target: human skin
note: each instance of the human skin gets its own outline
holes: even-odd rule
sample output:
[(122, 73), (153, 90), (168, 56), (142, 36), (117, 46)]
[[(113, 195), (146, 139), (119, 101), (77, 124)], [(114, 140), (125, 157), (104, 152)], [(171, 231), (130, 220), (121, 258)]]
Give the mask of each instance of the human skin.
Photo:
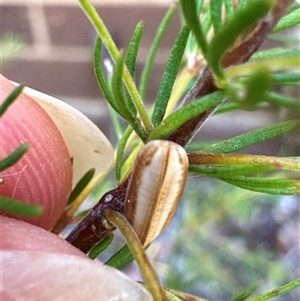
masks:
[[(43, 214), (39, 219), (27, 218), (2, 211), (0, 218), (0, 265), (1, 269), (0, 294), (0, 301), (17, 301), (26, 300), (30, 301), (89, 300), (113, 300), (152, 301), (151, 297), (145, 289), (121, 272), (104, 265), (98, 261), (92, 261), (89, 257), (60, 237), (48, 231), (57, 221), (64, 209), (72, 186), (72, 168), (70, 157), (63, 140), (60, 134), (47, 115), (36, 104), (33, 100), (22, 94), (0, 119), (0, 160), (4, 158), (23, 142), (28, 141), (30, 145), (29, 151), (13, 167), (7, 169), (0, 173), (0, 178), (4, 179), (0, 185), (0, 203), (2, 196), (18, 198), (24, 202), (42, 205), (44, 209)], [(10, 81), (1, 76), (0, 81), (1, 95), (1, 103), (14, 88)], [(17, 181), (9, 181), (7, 176), (18, 174)]]
[[(6, 157), (10, 154), (19, 146), (25, 142), (29, 143), (29, 149), (17, 163), (1, 172), (0, 173), (1, 182), (0, 187), (0, 195), (13, 198), (33, 204), (42, 205), (44, 208), (42, 215), (36, 218), (28, 218), (22, 217), (23, 220), (46, 229), (51, 229), (54, 225), (61, 214), (66, 204), (72, 188), (72, 175), (73, 173), (71, 160), (68, 149), (60, 132), (52, 120), (42, 107), (29, 97), (22, 93), (6, 111), (0, 120), (0, 136), (1, 140), (0, 155), (1, 159)], [(1, 87), (0, 102), (1, 104), (15, 87), (9, 80), (1, 75), (0, 80)], [(4, 212), (7, 216), (18, 217), (13, 214)]]

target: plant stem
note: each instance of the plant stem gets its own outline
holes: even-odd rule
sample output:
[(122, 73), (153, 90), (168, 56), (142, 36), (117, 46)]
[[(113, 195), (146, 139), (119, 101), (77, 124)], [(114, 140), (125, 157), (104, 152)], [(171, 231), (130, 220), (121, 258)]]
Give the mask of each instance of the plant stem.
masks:
[[(103, 21), (99, 15), (94, 7), (89, 0), (78, 0), (82, 7), (85, 13), (91, 22), (107, 48), (113, 60), (116, 61), (120, 54), (112, 38)], [(145, 107), (135, 84), (133, 80), (127, 67), (124, 65), (123, 75), (123, 79), (126, 86), (133, 100), (148, 134), (152, 132), (153, 129), (153, 125), (148, 115), (147, 111)]]
[(262, 301), (267, 300), (274, 297), (284, 294), (300, 286), (300, 279), (297, 279), (279, 288), (273, 290), (267, 293), (254, 298), (248, 301)]
[(146, 283), (147, 287), (152, 294), (155, 301), (167, 301), (166, 296), (157, 276), (149, 260), (146, 255), (142, 245), (137, 235), (132, 227), (123, 215), (113, 210), (105, 210), (105, 216), (114, 226), (118, 228), (126, 239), (129, 247), (142, 273)]
[[(224, 68), (227, 67), (240, 64), (247, 61), (259, 47), (269, 33), (270, 33), (277, 22), (284, 13), (286, 9), (292, 2), (292, 0), (276, 0), (272, 10), (265, 18), (260, 21), (254, 30), (237, 45), (227, 53), (225, 55), (222, 63)], [(216, 108), (211, 108), (211, 109), (188, 121), (172, 133), (167, 139), (177, 143), (183, 146), (187, 145), (195, 135), (209, 116), (210, 116)], [(206, 67), (193, 87), (182, 101), (181, 106), (183, 106), (197, 99), (218, 90), (214, 83), (214, 79), (208, 67)]]

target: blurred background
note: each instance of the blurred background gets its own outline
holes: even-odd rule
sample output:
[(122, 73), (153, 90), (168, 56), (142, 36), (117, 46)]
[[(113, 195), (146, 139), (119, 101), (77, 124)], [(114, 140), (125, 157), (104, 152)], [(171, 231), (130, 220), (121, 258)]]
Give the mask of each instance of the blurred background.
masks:
[[(199, 295), (210, 300), (229, 300), (245, 288), (254, 283), (259, 286), (257, 293), (262, 293), (284, 284), (300, 276), (300, 263), (299, 244), (300, 240), (299, 207), (299, 197), (286, 197), (272, 196), (246, 191), (215, 180), (203, 178), (190, 178), (182, 201), (176, 217), (168, 229), (149, 248), (148, 252), (165, 286)], [(88, 20), (75, 0), (54, 1), (46, 0), (1, 0), (1, 73), (7, 78), (56, 97), (76, 107), (97, 124), (114, 144), (116, 140), (104, 99), (94, 77), (92, 59), (93, 47), (96, 35)], [(126, 1), (116, 0), (95, 0), (94, 3), (120, 49), (126, 49), (136, 25), (141, 19), (145, 20), (145, 29), (138, 58), (137, 77), (140, 73), (157, 28), (171, 1), (163, 0)], [(270, 106), (258, 112), (242, 111), (217, 116), (208, 121), (197, 138), (201, 140), (213, 140), (224, 139), (289, 118), (289, 113)], [(164, 38), (154, 66), (146, 101), (150, 104), (154, 100), (169, 52), (180, 28), (180, 17), (177, 11)], [(290, 156), (299, 154), (299, 132), (284, 137), (276, 138), (246, 150), (249, 153)], [(300, 289), (276, 299), (282, 301), (295, 301), (300, 299)], [(113, 251), (124, 243), (123, 239), (117, 234), (117, 240), (107, 253), (102, 256), (101, 260), (106, 260)], [(134, 263), (125, 271), (137, 279), (141, 278)], [(299, 99), (299, 86), (291, 86), (288, 93)], [(263, 47), (268, 47), (277, 43), (273, 39), (266, 42)], [(294, 36), (293, 44), (299, 40), (299, 31)], [(293, 118), (299, 117), (299, 112), (294, 112)]]

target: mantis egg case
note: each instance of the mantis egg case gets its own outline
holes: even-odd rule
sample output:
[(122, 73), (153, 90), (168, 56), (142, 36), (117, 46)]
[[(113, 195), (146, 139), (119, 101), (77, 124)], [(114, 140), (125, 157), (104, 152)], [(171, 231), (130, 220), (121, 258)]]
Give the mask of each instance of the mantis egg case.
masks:
[(173, 217), (176, 210), (184, 189), (188, 171), (188, 159), (185, 150), (179, 145), (171, 141), (157, 140), (153, 140), (146, 144), (141, 150), (136, 160), (128, 188), (125, 201), (125, 216), (136, 232), (143, 245), (146, 245), (153, 241), (164, 229), (170, 222)]

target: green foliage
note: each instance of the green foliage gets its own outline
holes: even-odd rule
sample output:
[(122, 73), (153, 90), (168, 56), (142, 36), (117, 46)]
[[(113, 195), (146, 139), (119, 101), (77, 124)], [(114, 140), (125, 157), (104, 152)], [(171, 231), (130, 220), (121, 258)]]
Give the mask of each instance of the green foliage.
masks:
[(1, 160), (0, 161), (0, 171), (2, 171), (12, 166), (20, 160), (24, 154), (28, 151), (29, 148), (29, 144), (27, 143), (23, 143), (15, 150), (9, 155), (5, 158)]
[[(276, 211), (279, 197), (273, 196), (266, 197), (262, 194), (248, 191), (214, 180), (193, 177), (188, 183), (186, 188), (183, 202), (177, 219), (171, 226), (171, 237), (169, 241), (168, 254), (162, 260), (169, 267), (162, 271), (162, 277), (166, 277), (166, 286), (180, 290), (193, 292), (198, 295), (205, 296), (211, 300), (243, 300), (247, 297), (260, 294), (290, 281), (296, 289), (296, 282), (292, 281), (294, 277), (288, 268), (278, 262), (282, 254), (277, 254), (274, 245), (268, 245), (269, 241), (260, 241), (258, 237), (267, 231), (268, 223), (263, 224), (261, 213), (264, 208), (269, 208), (270, 212)], [(167, 236), (155, 242), (156, 248), (166, 245)], [(294, 300), (288, 298), (282, 300)], [(270, 243), (274, 242), (270, 238)]]
[(287, 15), (282, 18), (278, 23), (273, 30), (273, 32), (276, 32), (287, 29), (299, 24), (300, 22), (300, 8), (297, 8), (295, 9)]
[[(136, 77), (136, 62), (145, 26), (144, 22), (138, 22), (126, 52), (119, 51), (101, 18), (88, 0), (79, 0), (98, 35), (94, 50), (94, 70), (98, 83), (109, 106), (118, 141), (115, 169), (115, 181), (120, 184), (130, 173), (138, 152), (142, 145), (152, 139), (172, 139), (176, 143), (181, 138), (188, 144), (195, 133), (210, 116), (238, 110), (255, 110), (272, 105), (289, 113), (300, 109), (297, 98), (287, 95), (282, 88), (300, 84), (300, 49), (296, 47), (279, 47), (252, 53), (236, 53), (237, 58), (226, 65), (227, 56), (241, 45), (248, 49), (258, 49), (258, 45), (244, 42), (259, 33), (254, 30), (262, 21), (270, 22), (273, 7), (278, 2), (269, 0), (239, 1), (236, 8), (231, 0), (214, 0), (210, 1), (180, 0), (183, 24), (169, 56), (153, 106), (148, 109), (146, 105), (146, 94), (155, 58), (162, 40), (175, 11), (174, 6), (167, 11), (158, 29), (139, 81)], [(238, 240), (230, 247), (220, 243), (212, 231), (200, 232), (198, 228), (206, 223), (221, 227), (229, 216), (242, 223), (251, 221), (257, 197), (263, 193), (288, 195), (300, 193), (298, 158), (278, 158), (248, 154), (239, 156), (233, 153), (284, 134), (299, 127), (299, 120), (291, 120), (272, 124), (263, 128), (249, 131), (223, 141), (193, 141), (186, 151), (196, 151), (197, 162), (192, 161), (193, 154), (189, 154), (190, 164), (189, 171), (195, 175), (196, 186), (188, 190), (189, 204), (184, 209), (185, 228), (178, 230), (178, 236), (172, 251), (171, 266), (176, 271), (165, 276), (167, 286), (176, 286), (180, 289), (194, 288), (200, 282), (205, 283), (217, 279), (229, 298), (235, 293), (242, 290), (232, 301), (245, 300), (254, 292), (253, 282), (271, 271), (281, 279), (282, 269), (272, 262), (270, 253), (266, 252), (259, 259), (251, 250), (241, 247)], [(41, 212), (41, 208), (33, 207), (1, 196), (1, 209), (34, 217)], [(276, 33), (299, 24), (299, 8), (295, 3), (273, 29)], [(128, 247), (124, 246), (105, 263), (121, 270), (134, 259)], [(2, 159), (0, 165), (3, 170), (16, 163), (27, 150), (28, 144), (23, 144), (6, 158)], [(251, 300), (261, 301), (290, 291), (300, 285), (297, 280), (268, 293)], [(69, 206), (88, 184), (93, 176), (94, 171), (90, 170), (81, 180), (70, 195)], [(106, 47), (112, 60), (113, 72), (107, 75), (102, 66), (101, 47)], [(114, 236), (110, 235), (93, 248), (88, 256), (95, 259), (111, 242)], [(1, 116), (22, 91), (21, 85), (1, 105)], [(215, 178), (203, 185), (199, 194), (199, 175)], [(187, 258), (181, 267), (177, 262), (183, 247)], [(200, 64), (188, 65), (191, 57)], [(239, 257), (238, 250), (242, 252), (243, 260)], [(76, 217), (83, 218), (85, 211)], [(242, 286), (239, 280), (241, 276), (244, 282)], [(250, 269), (252, 274), (243, 275)], [(244, 57), (252, 57), (248, 62)], [(226, 265), (232, 267), (236, 268), (232, 271)], [(180, 296), (173, 299), (184, 300)], [(184, 96), (184, 102), (179, 103)]]
[(140, 94), (142, 99), (145, 100), (146, 98), (146, 93), (148, 84), (155, 58), (162, 40), (175, 11), (175, 7), (171, 7), (167, 12), (161, 22), (154, 39), (151, 47), (149, 50), (149, 54), (147, 59), (146, 59), (144, 67), (141, 75), (139, 89)]
[(78, 197), (85, 187), (86, 187), (93, 177), (95, 173), (95, 169), (93, 168), (86, 172), (73, 189), (69, 197), (67, 205), (69, 205)]
[(17, 98), (21, 93), (24, 87), (23, 85), (18, 85), (20, 86), (17, 86), (3, 102), (0, 106), (0, 117), (2, 116), (9, 107)]
[(206, 111), (213, 106), (220, 104), (224, 98), (224, 94), (219, 91), (212, 94), (196, 100), (193, 102), (179, 109), (170, 115), (162, 122), (161, 122), (153, 132), (150, 137), (151, 140), (158, 139), (164, 139), (176, 129), (181, 125), (202, 113)]
[(201, 151), (209, 153), (228, 153), (237, 151), (245, 148), (262, 142), (287, 132), (299, 126), (299, 121), (295, 120), (278, 123), (261, 129), (257, 129), (244, 134), (239, 135), (235, 137), (228, 139), (218, 143), (215, 143), (201, 149)]
[[(300, 55), (299, 48), (278, 47), (251, 53), (249, 62), (237, 59), (227, 68), (223, 65), (227, 55), (256, 34), (254, 29), (261, 24), (260, 20), (271, 21), (269, 17), (276, 2), (271, 0), (257, 1), (239, 0), (236, 7), (231, 0), (214, 0), (209, 2), (192, 0), (179, 1), (182, 14), (183, 25), (174, 44), (165, 68), (153, 107), (147, 110), (145, 105), (147, 89), (156, 54), (175, 10), (172, 6), (165, 15), (158, 29), (145, 64), (140, 80), (136, 80), (135, 65), (145, 23), (138, 23), (128, 48), (126, 57), (117, 50), (103, 22), (87, 0), (79, 0), (99, 35), (99, 39), (95, 48), (95, 72), (100, 86), (111, 107), (117, 114), (113, 116), (119, 143), (117, 150), (115, 174), (117, 183), (121, 183), (130, 172), (137, 154), (143, 143), (155, 139), (169, 139), (177, 131), (183, 135), (190, 135), (189, 129), (182, 130), (186, 124), (192, 124), (201, 116), (207, 116), (198, 123), (204, 123), (210, 115), (224, 114), (229, 111), (248, 110), (257, 110), (271, 105), (291, 111), (299, 110), (299, 104), (296, 98), (288, 95), (279, 89), (300, 84), (300, 75), (297, 68), (300, 63)], [(216, 211), (214, 218), (221, 223), (222, 213), (231, 214), (244, 221), (250, 220), (249, 213), (256, 209), (253, 201), (258, 194), (250, 191), (272, 194), (299, 194), (299, 161), (294, 158), (280, 158), (252, 155), (236, 156), (232, 153), (263, 142), (286, 133), (299, 127), (299, 120), (290, 120), (272, 124), (263, 128), (250, 131), (222, 141), (193, 141), (186, 150), (198, 151), (199, 162), (192, 162), (189, 168), (192, 173), (211, 177), (232, 184), (212, 190), (222, 192), (211, 192), (204, 196), (208, 201), (197, 204), (202, 211), (200, 216), (194, 216), (190, 212), (189, 221), (205, 218), (210, 219), (211, 210)], [(221, 279), (221, 285), (229, 292), (242, 291), (237, 281), (225, 267), (220, 266), (229, 249), (219, 250), (211, 254), (210, 250), (214, 243), (211, 237), (204, 237), (208, 253), (200, 251), (194, 243), (186, 245), (189, 255), (184, 264), (186, 269), (177, 285), (181, 289), (186, 289), (181, 283), (188, 274), (192, 284), (198, 283), (198, 274), (193, 275), (194, 270), (198, 272), (202, 269), (202, 275), (206, 280), (212, 276)], [(176, 80), (182, 75), (195, 72), (201, 74), (205, 65), (212, 74), (214, 88), (197, 96), (195, 85), (201, 87), (201, 75), (198, 83), (194, 76), (185, 76), (186, 84), (181, 86)], [(294, 4), (288, 12), (276, 25), (272, 32), (279, 32), (299, 23), (299, 7)], [(121, 269), (134, 259), (126, 245), (106, 263)], [(101, 40), (110, 53), (114, 66), (112, 77), (106, 76), (101, 68)], [(265, 261), (269, 259), (269, 253), (260, 261), (250, 251), (243, 253), (248, 262), (243, 262), (244, 271), (250, 269), (250, 265), (255, 263), (255, 269), (259, 270)], [(254, 292), (256, 285), (250, 283), (249, 287), (232, 300), (245, 300)], [(190, 227), (187, 233), (183, 229), (184, 246), (186, 237), (195, 237), (194, 242), (198, 240), (199, 230)], [(204, 65), (188, 67), (190, 57), (204, 59)], [(129, 124), (125, 130), (118, 124), (118, 114)], [(226, 192), (230, 195), (228, 204), (213, 201), (214, 199), (225, 200)], [(196, 269), (195, 265), (200, 256), (206, 264)], [(180, 99), (188, 90), (186, 100), (174, 110)], [(170, 275), (166, 285), (173, 285), (177, 280)], [(210, 163), (200, 161), (207, 158), (207, 154), (215, 157)], [(192, 189), (194, 194), (190, 199), (198, 199), (197, 189)], [(275, 275), (280, 269), (273, 265)], [(238, 200), (242, 200), (243, 206), (238, 206)], [(239, 187), (249, 191), (244, 194)], [(139, 88), (135, 86), (140, 81)], [(171, 264), (176, 267), (176, 261)]]
[(0, 209), (19, 216), (25, 217), (29, 217), (34, 218), (32, 217), (37, 217), (42, 214), (43, 210), (43, 206), (38, 205), (34, 205), (26, 203), (23, 201), (17, 200), (12, 198), (1, 196), (0, 197)]
[(103, 252), (104, 252), (111, 243), (114, 237), (115, 236), (111, 233), (93, 247), (91, 251), (89, 252), (89, 256), (91, 259), (95, 259)]
[(128, 246), (126, 245), (125, 245), (108, 260), (105, 264), (116, 268), (121, 269), (125, 267), (134, 260), (134, 258)]
[(189, 34), (189, 29), (184, 26), (181, 30), (175, 42), (168, 60), (166, 66), (158, 92), (153, 112), (152, 121), (156, 128), (162, 121), (165, 115), (166, 110), (171, 94), (172, 90), (179, 68), (184, 52)]

